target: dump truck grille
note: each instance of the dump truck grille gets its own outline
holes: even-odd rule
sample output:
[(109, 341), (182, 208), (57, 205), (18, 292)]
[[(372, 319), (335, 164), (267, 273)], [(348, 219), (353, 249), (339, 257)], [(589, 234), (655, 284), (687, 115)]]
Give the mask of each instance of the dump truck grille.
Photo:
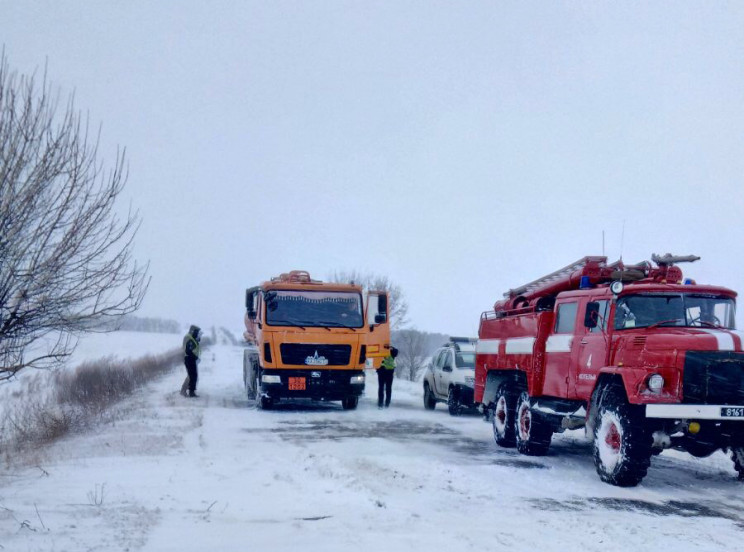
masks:
[(349, 365), (351, 354), (351, 345), (305, 344), (296, 344), (286, 343), (280, 345), (280, 350), (283, 363), (287, 365), (293, 365), (316, 366), (320, 367), (327, 366), (345, 366)]
[(691, 404), (707, 404), (744, 405), (744, 353), (726, 352), (686, 352), (683, 379), (683, 402)]

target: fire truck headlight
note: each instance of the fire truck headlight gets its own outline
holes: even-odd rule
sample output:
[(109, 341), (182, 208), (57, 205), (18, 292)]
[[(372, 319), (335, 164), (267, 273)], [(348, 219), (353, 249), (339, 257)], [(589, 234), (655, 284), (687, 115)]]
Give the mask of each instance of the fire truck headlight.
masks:
[(664, 379), (661, 375), (657, 374), (652, 374), (648, 379), (647, 384), (649, 389), (653, 392), (657, 393), (661, 391), (664, 385)]
[(272, 384), (280, 384), (281, 382), (281, 377), (277, 375), (262, 375), (261, 380), (263, 383)]
[(360, 375), (351, 376), (350, 381), (351, 384), (362, 384), (365, 382), (365, 378), (364, 374), (360, 374)]

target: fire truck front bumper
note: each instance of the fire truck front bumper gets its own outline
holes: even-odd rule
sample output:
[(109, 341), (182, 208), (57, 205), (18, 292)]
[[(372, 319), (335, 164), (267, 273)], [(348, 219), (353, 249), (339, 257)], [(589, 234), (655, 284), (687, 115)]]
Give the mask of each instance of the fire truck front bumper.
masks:
[(711, 420), (744, 421), (744, 405), (705, 405), (683, 404), (646, 404), (646, 417), (651, 418), (685, 420)]
[(359, 396), (363, 394), (365, 385), (365, 375), (363, 370), (272, 370), (262, 371), (261, 380), (261, 393), (273, 399), (285, 398), (289, 399), (296, 398), (333, 401), (340, 400), (353, 396)]

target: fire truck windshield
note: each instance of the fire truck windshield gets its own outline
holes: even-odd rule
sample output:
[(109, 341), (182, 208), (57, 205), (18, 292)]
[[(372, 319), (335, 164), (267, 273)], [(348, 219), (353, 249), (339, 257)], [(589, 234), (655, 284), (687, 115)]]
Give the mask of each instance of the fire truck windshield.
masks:
[(633, 328), (656, 326), (693, 327), (703, 327), (735, 329), (735, 305), (734, 300), (728, 297), (696, 294), (637, 294), (624, 296), (618, 299), (615, 312), (614, 328), (618, 330)]
[(267, 293), (266, 310), (266, 323), (275, 326), (320, 327), (362, 328), (363, 324), (362, 305), (360, 294), (352, 292), (306, 291), (294, 291), (278, 290)]

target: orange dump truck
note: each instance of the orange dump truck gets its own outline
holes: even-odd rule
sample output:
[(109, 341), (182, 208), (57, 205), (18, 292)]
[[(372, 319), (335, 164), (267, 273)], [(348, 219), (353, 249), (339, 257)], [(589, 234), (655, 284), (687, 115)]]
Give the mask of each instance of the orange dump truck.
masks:
[(268, 408), (281, 399), (306, 399), (341, 401), (344, 409), (355, 409), (365, 384), (365, 367), (368, 363), (377, 368), (390, 349), (390, 331), (388, 315), (388, 295), (384, 292), (370, 291), (365, 295), (361, 287), (353, 284), (327, 283), (312, 279), (306, 271), (291, 271), (246, 290), (245, 339), (248, 345), (244, 351), (243, 374), (246, 391), (249, 397), (255, 399), (259, 408)]

